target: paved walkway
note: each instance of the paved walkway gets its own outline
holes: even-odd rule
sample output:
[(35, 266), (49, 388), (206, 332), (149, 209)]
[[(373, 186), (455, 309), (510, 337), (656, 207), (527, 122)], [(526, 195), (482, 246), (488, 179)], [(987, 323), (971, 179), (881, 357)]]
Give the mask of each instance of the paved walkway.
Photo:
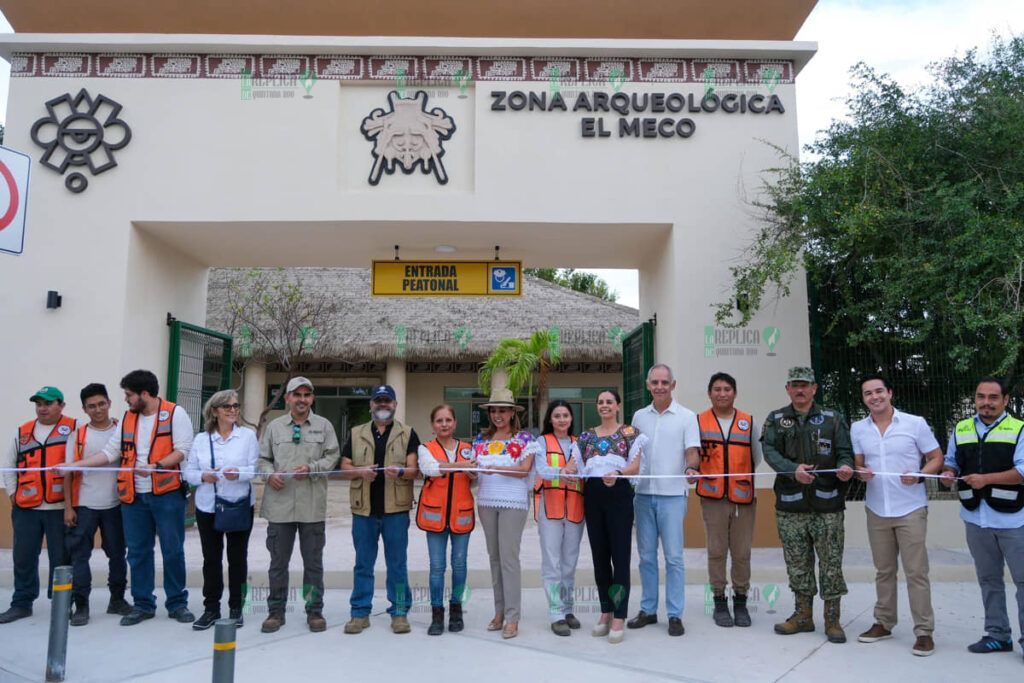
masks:
[[(347, 590), (328, 590), (325, 613), (330, 628), (324, 633), (312, 634), (306, 629), (300, 605), (292, 605), (285, 628), (273, 635), (259, 633), (260, 609), (258, 604), (239, 633), (235, 681), (357, 680), (410, 680), (447, 683), (457, 677), (501, 681), (586, 681), (590, 683), (652, 681), (757, 681), (816, 682), (911, 681), (1022, 680), (1024, 665), (1019, 647), (1012, 653), (971, 655), (963, 647), (981, 635), (983, 623), (977, 585), (949, 581), (933, 585), (937, 622), (937, 654), (927, 659), (910, 655), (913, 638), (908, 624), (898, 626), (893, 639), (869, 645), (854, 642), (854, 636), (870, 626), (874, 586), (856, 582), (844, 603), (843, 623), (852, 641), (844, 645), (827, 644), (821, 631), (820, 602), (816, 605), (818, 632), (785, 637), (774, 635), (771, 625), (791, 611), (791, 600), (784, 590), (770, 614), (764, 599), (755, 606), (753, 628), (725, 630), (715, 627), (703, 608), (703, 588), (687, 586), (686, 636), (668, 638), (664, 622), (628, 633), (623, 644), (615, 645), (589, 635), (597, 607), (583, 603), (576, 608), (584, 627), (568, 638), (555, 637), (547, 628), (542, 590), (524, 590), (524, 614), (518, 639), (506, 641), (484, 629), (493, 612), (490, 590), (474, 589), (466, 605), (466, 631), (432, 638), (425, 633), (430, 618), (426, 605), (417, 605), (410, 615), (414, 633), (396, 636), (389, 631), (383, 594), (378, 591), (371, 628), (359, 636), (343, 635), (341, 627), (347, 616)], [(131, 628), (119, 627), (116, 617), (98, 613), (89, 626), (69, 630), (67, 682), (133, 681), (155, 683), (210, 680), (213, 630), (199, 633), (167, 619), (162, 611), (156, 619)], [(38, 600), (34, 617), (0, 628), (0, 682), (40, 681), (44, 672), (48, 627), (48, 601)], [(11, 590), (0, 588), (0, 603), (7, 604)]]

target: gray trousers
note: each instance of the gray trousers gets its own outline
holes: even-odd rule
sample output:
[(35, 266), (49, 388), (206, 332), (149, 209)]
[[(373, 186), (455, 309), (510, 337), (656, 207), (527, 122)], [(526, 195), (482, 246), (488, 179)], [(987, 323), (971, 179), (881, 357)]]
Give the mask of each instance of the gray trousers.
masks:
[(480, 506), (478, 510), (478, 516), (484, 531), (489, 556), (495, 608), (495, 616), (503, 615), (505, 623), (518, 623), (521, 610), (521, 584), (520, 547), (522, 535), (528, 514), (527, 510), (487, 507)]
[(1004, 574), (1004, 562), (1009, 568), (1012, 580), (1016, 586), (1019, 626), (1022, 635), (1020, 642), (1024, 646), (1024, 527), (1009, 529), (984, 528), (965, 522), (967, 543), (974, 561), (978, 580), (981, 589), (985, 615), (985, 630), (987, 635), (1000, 641), (1011, 641), (1012, 631), (1007, 613)]
[(548, 520), (542, 509), (538, 516), (538, 527), (542, 557), (541, 574), (549, 605), (549, 616), (552, 623), (564, 619), (566, 614), (572, 613), (574, 608), (574, 580), (584, 528), (584, 522), (574, 523), (566, 519), (558, 520)]
[(300, 552), (303, 560), (303, 581), (302, 594), (307, 612), (321, 612), (323, 608), (324, 580), (323, 567), (323, 551), (325, 544), (325, 522), (305, 523), (292, 522), (288, 523), (279, 523), (269, 522), (267, 530), (266, 545), (270, 555), (268, 610), (270, 614), (284, 614), (288, 600), (289, 566), (294, 544), (296, 532), (299, 537)]

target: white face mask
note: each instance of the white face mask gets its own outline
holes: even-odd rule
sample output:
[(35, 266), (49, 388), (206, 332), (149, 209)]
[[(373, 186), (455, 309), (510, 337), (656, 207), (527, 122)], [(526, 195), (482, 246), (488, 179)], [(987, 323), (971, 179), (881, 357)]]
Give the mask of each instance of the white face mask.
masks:
[(380, 422), (387, 422), (392, 419), (395, 411), (384, 409), (381, 409), (373, 411), (372, 415), (375, 421)]

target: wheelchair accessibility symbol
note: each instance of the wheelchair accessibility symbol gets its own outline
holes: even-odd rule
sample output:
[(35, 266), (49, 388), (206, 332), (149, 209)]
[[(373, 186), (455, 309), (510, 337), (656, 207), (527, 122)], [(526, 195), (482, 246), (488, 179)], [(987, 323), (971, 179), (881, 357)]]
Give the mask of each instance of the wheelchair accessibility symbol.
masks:
[(497, 293), (508, 293), (513, 294), (519, 292), (519, 271), (515, 266), (509, 265), (494, 265), (490, 267), (490, 291)]

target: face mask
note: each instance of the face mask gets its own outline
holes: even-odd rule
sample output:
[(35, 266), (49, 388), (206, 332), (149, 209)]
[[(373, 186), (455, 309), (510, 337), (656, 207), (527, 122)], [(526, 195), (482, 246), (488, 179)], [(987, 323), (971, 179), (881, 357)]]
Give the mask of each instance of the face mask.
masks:
[(389, 421), (393, 417), (394, 413), (393, 411), (385, 409), (380, 409), (378, 410), (374, 410), (372, 414), (375, 421), (380, 422), (385, 422)]

